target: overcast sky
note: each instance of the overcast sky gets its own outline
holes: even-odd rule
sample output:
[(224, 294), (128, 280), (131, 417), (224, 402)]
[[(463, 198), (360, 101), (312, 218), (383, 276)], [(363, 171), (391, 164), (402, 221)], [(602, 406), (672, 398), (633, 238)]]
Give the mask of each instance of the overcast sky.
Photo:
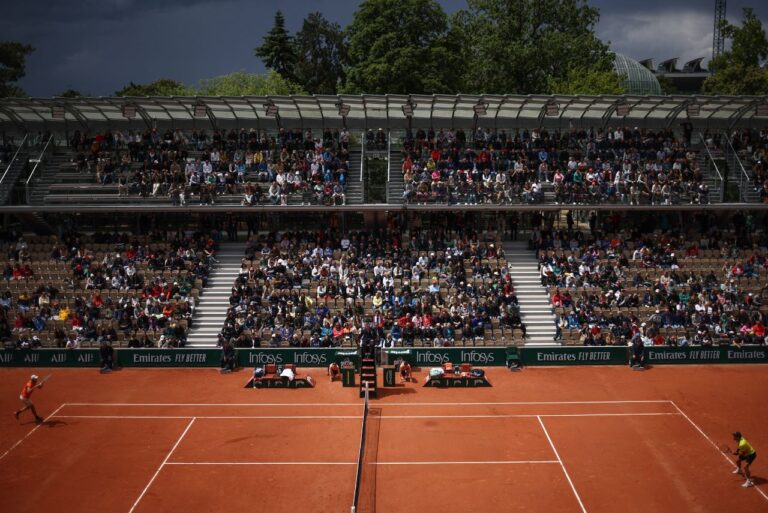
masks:
[[(28, 59), (26, 76), (20, 84), (31, 96), (52, 96), (70, 88), (95, 96), (111, 95), (129, 82), (144, 83), (160, 78), (171, 78), (196, 86), (199, 80), (240, 70), (263, 72), (263, 66), (252, 52), (272, 25), (275, 9), (282, 8), (289, 30), (295, 32), (308, 12), (319, 11), (343, 26), (349, 23), (359, 2), (352, 0), (315, 0), (288, 4), (275, 0), (15, 0), (3, 7), (0, 19), (0, 38), (32, 44), (37, 50)], [(636, 59), (655, 58), (657, 63), (672, 57), (680, 57), (680, 65), (695, 57), (711, 57), (714, 0), (638, 1), (592, 0), (602, 12), (597, 35), (611, 44), (611, 49)], [(743, 6), (752, 6), (765, 24), (768, 19), (768, 2), (753, 0), (745, 2), (731, 0), (728, 4), (728, 18), (733, 22), (740, 20)], [(452, 13), (466, 5), (465, 0), (439, 0), (447, 12)]]

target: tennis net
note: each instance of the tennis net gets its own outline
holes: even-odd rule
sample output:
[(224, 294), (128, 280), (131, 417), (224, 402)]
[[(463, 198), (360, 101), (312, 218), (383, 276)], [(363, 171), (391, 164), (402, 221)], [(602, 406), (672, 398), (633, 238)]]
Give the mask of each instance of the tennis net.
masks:
[(364, 399), (362, 420), (361, 433), (358, 457), (356, 473), (355, 484), (353, 499), (353, 503), (351, 509), (351, 513), (357, 513), (358, 511), (361, 486), (366, 440), (367, 422), (369, 411), (369, 390), (366, 384), (364, 391)]

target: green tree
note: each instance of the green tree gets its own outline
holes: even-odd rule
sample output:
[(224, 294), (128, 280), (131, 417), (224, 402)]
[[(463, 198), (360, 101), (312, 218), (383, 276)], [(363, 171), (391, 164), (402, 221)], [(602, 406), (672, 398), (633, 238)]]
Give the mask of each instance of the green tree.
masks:
[(85, 96), (79, 91), (71, 88), (68, 88), (59, 94), (58, 96), (64, 98), (77, 98)]
[(286, 79), (275, 71), (271, 70), (264, 75), (249, 73), (243, 70), (229, 74), (202, 80), (199, 87), (194, 93), (203, 96), (259, 96), (276, 95), (307, 94), (300, 86)]
[(114, 94), (117, 96), (190, 96), (194, 92), (180, 82), (170, 79), (160, 79), (147, 84), (136, 84), (132, 82)]
[(26, 93), (19, 87), (15, 83), (25, 75), (26, 67), (26, 57), (35, 50), (32, 46), (14, 42), (7, 41), (5, 42), (0, 42), (0, 97), (11, 97), (26, 96)]
[(551, 79), (549, 87), (552, 93), (556, 94), (571, 95), (595, 95), (608, 94), (615, 95), (627, 93), (622, 83), (622, 77), (613, 71), (581, 70), (573, 67), (569, 69), (565, 79)]
[(365, 0), (360, 5), (347, 31), (349, 39), (349, 57), (350, 65), (344, 90), (351, 93), (391, 94), (418, 94), (451, 93), (456, 91), (457, 81), (456, 71), (459, 55), (459, 45), (449, 37), (450, 29), (447, 16), (438, 2), (432, 0)]
[(750, 8), (745, 8), (741, 27), (731, 24), (725, 19), (722, 26), (723, 35), (732, 42), (731, 48), (711, 60), (709, 66), (714, 74), (706, 79), (702, 88), (705, 93), (714, 94), (737, 95), (759, 95), (768, 94), (768, 69), (764, 68), (768, 54), (768, 40), (761, 21)]
[(297, 58), (294, 70), (295, 81), (311, 94), (336, 94), (345, 77), (345, 66), (347, 62), (347, 46), (344, 33), (340, 26), (327, 20), (318, 11), (308, 15), (304, 20), (301, 30), (296, 34), (294, 45)]
[(589, 6), (585, 0), (468, 0), (468, 10), (458, 12), (453, 21), (467, 37), (464, 53), (464, 72), (463, 88), (466, 92), (503, 94), (508, 93), (526, 94), (551, 92), (553, 84), (562, 84), (567, 78), (571, 68), (587, 74), (594, 72), (610, 72), (613, 66), (613, 55), (605, 44), (595, 35), (594, 30), (599, 18), (599, 10)]
[(289, 80), (294, 80), (294, 70), (297, 61), (295, 51), (294, 53), (293, 39), (285, 28), (285, 20), (282, 13), (279, 9), (275, 14), (274, 25), (264, 38), (263, 43), (259, 47), (255, 48), (255, 55), (260, 58), (266, 67), (277, 72), (285, 78)]
[(672, 80), (664, 75), (659, 74), (655, 76), (658, 81), (662, 91), (662, 94), (667, 95), (677, 94), (677, 88)]

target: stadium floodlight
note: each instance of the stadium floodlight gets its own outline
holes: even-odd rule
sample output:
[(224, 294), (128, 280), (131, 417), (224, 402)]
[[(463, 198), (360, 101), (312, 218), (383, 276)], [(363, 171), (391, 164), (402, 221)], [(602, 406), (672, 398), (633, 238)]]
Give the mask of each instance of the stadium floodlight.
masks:
[(417, 106), (418, 105), (409, 101), (401, 107), (403, 114), (407, 117), (412, 117), (414, 113), (414, 110)]
[(551, 117), (559, 115), (559, 106), (555, 100), (551, 98), (545, 105), (545, 115)]
[(51, 117), (54, 119), (64, 119), (65, 117), (66, 112), (63, 106), (52, 106), (51, 109)]
[(700, 104), (696, 103), (692, 103), (687, 105), (687, 116), (690, 117), (696, 117), (700, 115)]
[(263, 104), (263, 106), (265, 110), (265, 114), (266, 116), (275, 117), (277, 116), (279, 111), (278, 106), (273, 103), (274, 102), (271, 102)]
[(122, 107), (122, 115), (127, 119), (134, 119), (136, 116), (136, 107), (133, 105), (127, 104)]
[(625, 117), (629, 114), (630, 110), (630, 105), (625, 101), (622, 100), (616, 103), (616, 112), (618, 116)]
[(756, 106), (756, 116), (763, 117), (768, 117), (768, 103), (761, 103)]
[(193, 107), (194, 117), (199, 118), (207, 117), (208, 113), (207, 106), (204, 102), (197, 102)]
[(335, 104), (338, 109), (338, 112), (340, 116), (345, 117), (350, 113), (351, 107), (350, 105), (340, 102)]
[(473, 106), (473, 109), (476, 116), (482, 116), (486, 115), (489, 104), (488, 103), (478, 102), (477, 104)]

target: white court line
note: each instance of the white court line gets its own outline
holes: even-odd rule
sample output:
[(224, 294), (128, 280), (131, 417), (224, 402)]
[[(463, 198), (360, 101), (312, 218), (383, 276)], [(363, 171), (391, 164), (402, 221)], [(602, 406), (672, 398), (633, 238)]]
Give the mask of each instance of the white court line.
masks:
[[(604, 404), (627, 404), (670, 403), (670, 400), (609, 400), (607, 401), (550, 401), (506, 402), (440, 402), (418, 403), (375, 403), (377, 407), (457, 406), (485, 406), (508, 405), (581, 405)], [(327, 406), (360, 406), (362, 402), (354, 402), (350, 403), (67, 403), (67, 406), (92, 406), (115, 407), (182, 407), (186, 406), (195, 407), (300, 407)]]
[(43, 423), (37, 425), (32, 429), (23, 437), (15, 443), (0, 456), (0, 461), (4, 458), (14, 449), (18, 446), (31, 435), (37, 430), (47, 421), (57, 415), (55, 414), (64, 407), (66, 403), (63, 403), (47, 417), (44, 419)]
[[(560, 462), (556, 460), (502, 460), (498, 461), (404, 461), (382, 462), (375, 462), (367, 463), (370, 465), (477, 465), (513, 465), (536, 464), (559, 464)], [(206, 466), (262, 466), (301, 465), (356, 465), (356, 462), (325, 462), (307, 461), (305, 462), (168, 462), (164, 465), (191, 466), (199, 465)]]
[[(103, 419), (189, 419), (193, 418), (200, 419), (296, 419), (306, 419), (310, 420), (317, 419), (354, 419), (359, 420), (363, 417), (359, 415), (355, 416), (302, 416), (298, 415), (292, 416), (239, 416), (235, 415), (231, 416), (222, 415), (218, 416), (203, 416), (199, 415), (173, 416), (147, 415), (145, 416), (137, 415), (56, 415), (57, 418)], [(676, 413), (670, 413), (670, 415), (679, 415)]]
[[(735, 463), (724, 453), (720, 449), (716, 443), (694, 422), (692, 420), (674, 401), (669, 401), (691, 425), (704, 437), (731, 466), (732, 468), (736, 468)], [(753, 486), (763, 497), (764, 499), (768, 500), (768, 495), (764, 492), (757, 486)]]
[(477, 418), (528, 418), (551, 417), (603, 417), (626, 416), (676, 416), (681, 414), (674, 412), (639, 412), (637, 413), (594, 413), (572, 414), (500, 414), (496, 415), (492, 414), (466, 415), (382, 415), (377, 418), (384, 419), (454, 419)]
[(502, 460), (500, 461), (414, 461), (392, 462), (381, 462), (369, 463), (372, 465), (512, 465), (535, 464), (557, 464), (560, 462), (556, 460)]
[(183, 439), (195, 421), (195, 418), (192, 418), (169, 452), (139, 496), (129, 511), (129, 513), (133, 512), (159, 474)]
[(558, 452), (540, 416), (538, 420), (541, 427), (562, 469), (566, 478), (569, 483), (576, 498), (583, 513), (587, 513), (582, 501), (575, 487)]
[[(377, 418), (382, 419), (399, 420), (412, 419), (463, 419), (486, 418), (528, 418), (551, 417), (613, 417), (636, 416), (678, 416), (682, 414), (675, 412), (639, 412), (637, 413), (595, 413), (573, 414), (502, 414), (456, 415), (383, 415)], [(184, 416), (165, 416), (149, 415), (145, 416), (135, 415), (56, 415), (56, 418), (91, 419), (187, 419), (194, 418), (199, 419), (262, 419), (266, 420), (275, 419), (294, 419), (317, 420), (333, 419), (360, 420), (361, 416), (249, 416), (226, 415), (212, 416), (190, 415)]]
[(164, 465), (187, 466), (195, 466), (199, 465), (204, 466), (272, 466), (305, 465), (357, 465), (357, 462), (326, 462), (307, 461), (303, 462), (168, 462)]

